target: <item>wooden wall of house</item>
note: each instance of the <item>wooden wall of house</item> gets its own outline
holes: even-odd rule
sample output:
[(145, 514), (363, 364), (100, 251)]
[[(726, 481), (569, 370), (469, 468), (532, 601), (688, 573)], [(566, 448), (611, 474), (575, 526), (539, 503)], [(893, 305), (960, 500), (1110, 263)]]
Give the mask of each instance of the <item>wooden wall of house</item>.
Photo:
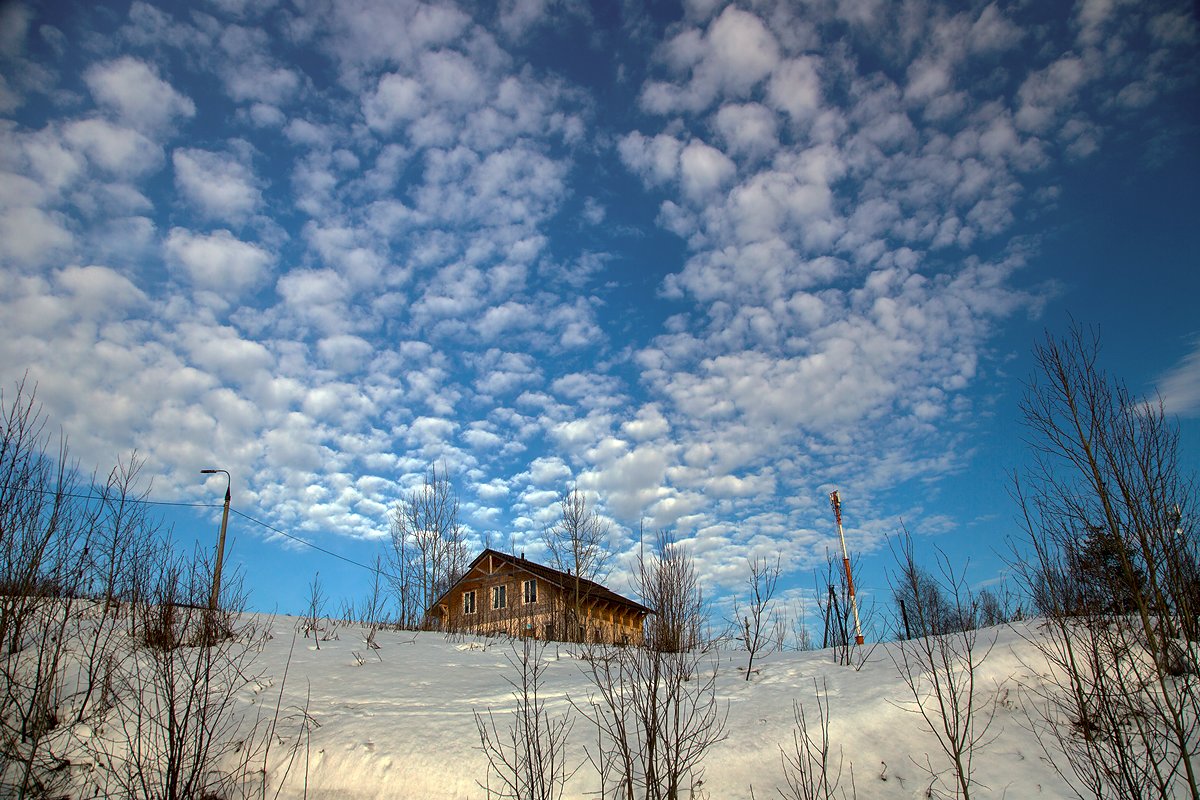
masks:
[[(567, 613), (569, 605), (567, 593), (506, 561), (486, 558), (444, 598), (437, 612), (436, 627), (449, 631), (499, 634), (565, 640), (574, 638), (568, 630), (571, 618)], [(610, 643), (642, 643), (644, 615), (624, 605), (607, 601), (588, 601), (583, 604), (584, 634), (588, 641)], [(524, 603), (523, 582), (531, 579), (537, 581), (537, 602), (530, 604)], [(506, 587), (506, 608), (492, 609), (492, 588), (501, 585)], [(476, 614), (463, 614), (463, 595), (475, 590)]]

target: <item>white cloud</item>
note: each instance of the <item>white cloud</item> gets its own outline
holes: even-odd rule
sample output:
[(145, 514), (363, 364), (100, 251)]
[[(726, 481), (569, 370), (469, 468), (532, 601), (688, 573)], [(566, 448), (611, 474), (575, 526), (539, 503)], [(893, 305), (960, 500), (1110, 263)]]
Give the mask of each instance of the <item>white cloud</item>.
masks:
[(730, 474), (722, 475), (710, 479), (705, 482), (705, 494), (717, 497), (750, 497), (771, 494), (775, 489), (775, 483), (773, 475), (767, 470), (762, 473), (743, 477)]
[(324, 226), (314, 221), (305, 226), (304, 233), (316, 253), (324, 264), (336, 268), (356, 289), (376, 285), (385, 266), (385, 258), (371, 245), (372, 235), (362, 230), (330, 224)]
[[(264, 460), (271, 469), (287, 472), (316, 473), (327, 462), (328, 454), (322, 446), (317, 442), (313, 426), (303, 415), (293, 414), (288, 416), (283, 424), (266, 431), (263, 436)], [(315, 510), (320, 517), (321, 504)]]
[(261, 128), (272, 127), (277, 128), (283, 126), (287, 120), (283, 112), (278, 108), (269, 104), (261, 103), (253, 103), (246, 113), (254, 125)]
[(300, 80), (296, 73), (288, 69), (263, 65), (254, 65), (229, 70), (226, 75), (227, 90), (232, 98), (239, 101), (256, 101), (260, 104), (278, 105), (287, 102), (299, 91)]
[(235, 157), (209, 151), (190, 148), (179, 148), (172, 155), (177, 187), (194, 206), (207, 216), (233, 223), (243, 221), (245, 216), (256, 210), (263, 200), (257, 179), (250, 168)]
[(1060, 58), (1047, 67), (1032, 74), (1022, 83), (1018, 94), (1021, 104), (1014, 117), (1021, 129), (1045, 134), (1062, 115), (1070, 113), (1078, 90), (1088, 81), (1088, 72), (1083, 61), (1078, 56), (1068, 55)]
[(475, 492), (483, 501), (498, 503), (504, 502), (510, 494), (510, 489), (502, 479), (495, 478), (485, 483), (476, 484), (475, 488)]
[(736, 171), (734, 163), (720, 151), (700, 141), (691, 141), (680, 153), (680, 171), (681, 183), (684, 194), (694, 201), (704, 199), (721, 188), (732, 179)]
[(229, 230), (221, 229), (209, 234), (198, 233), (181, 228), (173, 228), (164, 244), (167, 256), (173, 263), (182, 267), (191, 283), (198, 288), (214, 292), (227, 299), (233, 299), (263, 282), (274, 259), (269, 252), (257, 245), (239, 240)]
[(604, 221), (607, 213), (606, 207), (599, 201), (595, 198), (589, 197), (585, 199), (581, 215), (586, 222), (594, 226), (599, 225)]
[(113, 215), (110, 219), (88, 231), (86, 242), (81, 247), (94, 254), (97, 259), (116, 264), (136, 264), (161, 252), (154, 221), (140, 214), (150, 208), (150, 202), (142, 195), (124, 184), (112, 184), (100, 191), (100, 198)]
[(10, 86), (8, 79), (0, 74), (0, 113), (8, 113), (13, 111), (19, 107), (23, 100), (19, 94)]
[(117, 59), (90, 67), (85, 73), (84, 78), (97, 103), (116, 112), (121, 119), (136, 128), (152, 130), (160, 129), (180, 117), (189, 118), (195, 114), (195, 105), (191, 99), (181, 94), (159, 76), (149, 64), (131, 56), (124, 56)]
[(435, 104), (463, 108), (476, 106), (483, 102), (486, 88), (482, 77), (472, 61), (462, 54), (451, 50), (440, 50), (422, 54), (420, 61), (422, 86)]
[(595, 345), (604, 339), (604, 333), (598, 325), (594, 309), (584, 298), (577, 298), (574, 303), (563, 302), (554, 307), (545, 318), (545, 328), (555, 334), (557, 344), (564, 348), (573, 349)]
[(336, 132), (328, 126), (316, 124), (306, 119), (295, 118), (288, 121), (283, 131), (284, 134), (290, 142), (315, 149), (326, 150), (332, 148), (336, 140)]
[(510, 39), (519, 40), (545, 19), (549, 0), (501, 0), (499, 12), (499, 27)]
[(653, 502), (661, 500), (666, 469), (673, 457), (674, 445), (663, 446), (643, 444), (631, 449), (620, 447), (592, 454), (594, 467), (578, 476), (580, 485), (598, 491), (605, 499), (605, 505), (622, 518), (636, 520), (643, 516)]
[[(657, 403), (655, 416), (625, 421), (621, 435), (653, 443), (663, 427), (680, 446), (640, 495), (607, 470), (629, 454), (579, 420), (560, 422), (553, 435), (573, 451), (587, 440), (592, 479), (610, 484), (620, 506), (698, 528), (754, 505), (788, 484), (812, 482), (794, 463), (778, 462), (781, 441), (793, 442), (797, 456), (820, 469), (836, 468), (822, 451), (827, 439), (837, 439), (837, 453), (858, 448), (876, 454), (853, 469), (865, 486), (954, 468), (957, 461), (940, 451), (954, 439), (938, 430), (962, 411), (960, 393), (976, 379), (983, 346), (995, 322), (1029, 299), (1005, 286), (1008, 264), (963, 265), (934, 280), (923, 276), (927, 246), (967, 246), (980, 235), (996, 236), (1011, 227), (1023, 175), (1046, 168), (1045, 147), (1016, 125), (1009, 102), (981, 103), (964, 59), (992, 59), (1023, 36), (995, 9), (936, 20), (927, 27), (889, 19), (883, 4), (856, 19), (870, 37), (912, 37), (904, 87), (832, 51), (815, 58), (810, 39), (780, 37), (742, 83), (704, 82), (716, 20), (705, 29), (685, 23), (659, 53), (669, 80), (653, 74), (643, 86), (642, 105), (653, 112), (692, 112), (664, 120), (661, 131), (632, 131), (617, 141), (622, 162), (648, 186), (667, 188), (659, 223), (685, 237), (691, 253), (685, 267), (662, 283), (664, 295), (693, 305), (635, 358)], [(721, 146), (720, 160), (682, 159), (686, 147), (707, 156)], [(1031, 104), (1051, 96), (1030, 83), (1024, 94)], [(988, 309), (981, 318), (962, 314), (966, 307)], [(765, 532), (782, 523), (758, 516)], [(848, 95), (826, 108), (826, 93)], [(911, 452), (914, 436), (928, 453)], [(717, 133), (710, 145), (700, 141), (707, 131)], [(771, 13), (792, 21), (781, 5)], [(888, 43), (889, 58), (902, 48)]]
[(703, 35), (692, 29), (686, 30), (664, 46), (663, 57), (676, 72), (690, 72), (688, 80), (681, 87), (664, 82), (649, 82), (643, 89), (640, 102), (646, 110), (660, 114), (667, 114), (677, 111), (700, 111), (707, 107), (718, 97), (745, 98), (754, 86), (770, 74), (779, 59), (778, 43), (761, 19), (755, 15), (729, 5), (710, 25)]
[(622, 137), (618, 143), (618, 151), (623, 162), (649, 186), (661, 185), (676, 178), (679, 170), (679, 158), (684, 145), (675, 137), (665, 134), (659, 134), (652, 137), (645, 136), (639, 132), (633, 132)]
[(505, 439), (493, 431), (486, 428), (486, 423), (473, 423), (462, 435), (462, 439), (471, 450), (495, 450), (505, 445)]
[(73, 186), (84, 173), (85, 160), (59, 136), (58, 132), (49, 127), (31, 134), (14, 137), (12, 155), (22, 157), (27, 175), (37, 181), (41, 189), (41, 197), (31, 197), (24, 200), (24, 204), (44, 202), (64, 193)]
[(460, 426), (458, 422), (443, 418), (426, 416), (415, 419), (408, 427), (406, 438), (410, 443), (431, 447), (438, 447), (449, 441)]
[(246, 385), (254, 383), (269, 375), (269, 371), (275, 363), (275, 358), (263, 344), (246, 338), (234, 327), (194, 324), (189, 323), (179, 326), (179, 341), (194, 363), (220, 379)]
[(820, 107), (822, 94), (818, 69), (819, 62), (813, 56), (799, 56), (787, 60), (778, 65), (773, 72), (769, 83), (767, 95), (774, 107), (784, 111), (794, 120), (799, 121), (810, 119)]
[(506, 334), (531, 327), (538, 323), (532, 308), (525, 304), (515, 301), (507, 301), (497, 306), (490, 307), (479, 317), (474, 327), (485, 342), (497, 341)]
[(972, 24), (967, 41), (972, 52), (978, 54), (989, 54), (1005, 51), (1017, 46), (1024, 37), (1025, 33), (1007, 18), (998, 8), (996, 3), (991, 3), (982, 10), (979, 16)]
[(349, 326), (350, 318), (346, 305), (351, 293), (350, 288), (344, 279), (330, 269), (315, 270), (293, 270), (282, 276), (277, 282), (276, 289), (285, 302), (287, 312), (293, 319), (315, 326), (317, 330), (325, 334), (345, 332)]
[(757, 156), (772, 152), (778, 147), (777, 128), (777, 121), (775, 116), (770, 110), (758, 103), (747, 104), (726, 104), (719, 109), (714, 120), (715, 127), (730, 153)]
[(657, 404), (650, 404), (639, 409), (634, 418), (622, 424), (621, 429), (626, 436), (638, 441), (658, 438), (669, 432), (670, 425)]
[(0, 55), (9, 58), (13, 58), (21, 54), (32, 17), (30, 9), (22, 3), (7, 3), (0, 11)]
[(1075, 6), (1076, 22), (1079, 28), (1079, 38), (1082, 43), (1089, 45), (1095, 45), (1102, 39), (1104, 26), (1126, 0), (1083, 0)]
[[(49, 58), (41, 74), (5, 71), (10, 104), (42, 91), (47, 119), (32, 115), (0, 131), (0, 254), (13, 273), (0, 291), (1, 364), (48, 364), (47, 395), (85, 446), (99, 453), (132, 443), (154, 454), (164, 478), (218, 454), (248, 479), (247, 495), (290, 524), (374, 536), (392, 488), (444, 456), (473, 496), (472, 520), (505, 526), (488, 505), (519, 508), (518, 532), (535, 529), (573, 475), (623, 524), (675, 525), (724, 561), (811, 527), (806, 504), (832, 479), (852, 478), (864, 495), (904, 480), (934, 478), (963, 464), (961, 431), (972, 413), (970, 390), (988, 368), (995, 324), (1030, 300), (1011, 286), (1019, 258), (980, 260), (972, 246), (1003, 254), (1017, 219), (1028, 222), (1054, 190), (1054, 158), (1086, 158), (1114, 139), (1104, 114), (1151, 114), (1183, 74), (1169, 55), (1195, 39), (1191, 22), (1080, 5), (1081, 47), (1047, 28), (1022, 30), (1029, 9), (983, 3), (968, 11), (882, 3), (690, 2), (656, 49), (659, 29), (638, 14), (613, 50), (611, 87), (662, 117), (617, 131), (608, 96), (526, 63), (522, 48), (566, 14), (588, 23), (580, 4), (504, 0), (494, 12), (412, 0), (345, 0), (318, 20), (307, 0), (265, 13), (234, 0), (226, 11), (178, 12), (135, 1), (109, 49), (139, 48), (87, 71), (91, 97), (71, 97)], [(651, 194), (660, 225), (683, 240), (647, 234), (655, 212), (593, 180), (594, 158), (613, 150)], [(172, 140), (175, 190), (157, 174), (167, 136), (202, 135), (217, 118), (229, 141)], [(138, 291), (158, 255), (175, 271), (165, 296)], [(1194, 394), (1181, 366), (1164, 380), (1179, 408)], [(1134, 60), (1126, 26), (1163, 50)], [(564, 250), (562, 220), (580, 239)]]
[(447, 44), (457, 39), (465, 32), (471, 21), (463, 11), (447, 6), (423, 3), (416, 0), (350, 0), (339, 5), (337, 14), (324, 21), (322, 44), (337, 57), (348, 80), (354, 80), (364, 68), (391, 64), (413, 66), (422, 51)]
[(529, 481), (532, 486), (553, 489), (565, 487), (565, 483), (571, 476), (571, 470), (563, 460), (556, 456), (544, 456), (533, 459), (529, 466)]
[(541, 382), (542, 373), (532, 355), (525, 353), (505, 352), (495, 348), (491, 348), (475, 360), (473, 367), (476, 377), (475, 385), (477, 390), (485, 396), (492, 397), (507, 395)]
[(137, 177), (157, 170), (163, 162), (163, 151), (159, 145), (135, 130), (116, 125), (102, 119), (94, 118), (74, 121), (64, 127), (64, 138), (74, 146), (85, 153), (91, 161), (105, 170), (118, 176)]
[(0, 172), (0, 209), (22, 206), (27, 206), (31, 203), (38, 203), (45, 200), (46, 191), (42, 185), (29, 177), (8, 172)]
[[(427, 153), (424, 183), (416, 192), (416, 212), (441, 225), (465, 226), (489, 231), (485, 236), (471, 240), (470, 247), (486, 251), (508, 243), (510, 256), (530, 261), (545, 244), (544, 238), (533, 233), (535, 227), (557, 210), (566, 193), (567, 163), (546, 156), (525, 142), (489, 154), (484, 157), (462, 147), (449, 151), (434, 150)], [(442, 287), (441, 295), (462, 293), (455, 287)]]
[(1160, 377), (1157, 382), (1157, 388), (1167, 413), (1190, 417), (1200, 416), (1200, 343), (1191, 352), (1187, 354), (1173, 367)]
[(577, 418), (554, 424), (549, 432), (556, 439), (560, 446), (568, 450), (581, 450), (591, 446), (602, 438), (611, 426), (611, 419), (608, 414), (596, 412), (581, 418)]
[(326, 364), (343, 372), (355, 372), (361, 368), (374, 351), (374, 347), (371, 343), (360, 337), (347, 334), (341, 334), (323, 338), (317, 344), (318, 353)]
[(364, 113), (369, 126), (384, 131), (390, 131), (399, 123), (416, 119), (422, 112), (421, 84), (410, 77), (393, 73), (385, 75), (381, 78), (375, 91), (364, 100)]
[(256, 101), (277, 106), (286, 103), (298, 92), (302, 82), (298, 72), (275, 62), (270, 55), (271, 44), (269, 36), (265, 30), (235, 25), (231, 25), (224, 28), (219, 37), (218, 44), (222, 52), (220, 70), (229, 96), (237, 102)]
[(0, 212), (0, 259), (11, 260), (24, 265), (34, 265), (52, 262), (56, 257), (70, 248), (76, 240), (67, 226), (66, 220), (59, 214), (32, 207), (17, 206)]
[(68, 267), (58, 271), (55, 276), (56, 282), (73, 295), (73, 306), (89, 319), (102, 319), (106, 317), (116, 317), (126, 312), (129, 308), (141, 305), (147, 301), (146, 295), (127, 278), (114, 270), (103, 266), (91, 265), (80, 267)]

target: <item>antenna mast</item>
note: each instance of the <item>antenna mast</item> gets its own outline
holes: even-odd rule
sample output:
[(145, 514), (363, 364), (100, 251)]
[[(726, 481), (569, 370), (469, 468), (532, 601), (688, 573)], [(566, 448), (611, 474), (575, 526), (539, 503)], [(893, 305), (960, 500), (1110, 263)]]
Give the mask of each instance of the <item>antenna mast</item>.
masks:
[(843, 562), (847, 583), (849, 599), (854, 619), (856, 644), (860, 645), (864, 643), (860, 622), (851, 570), (851, 564), (848, 554), (843, 531), (839, 492), (835, 490), (830, 493), (830, 500), (835, 516), (838, 534), (843, 554)]

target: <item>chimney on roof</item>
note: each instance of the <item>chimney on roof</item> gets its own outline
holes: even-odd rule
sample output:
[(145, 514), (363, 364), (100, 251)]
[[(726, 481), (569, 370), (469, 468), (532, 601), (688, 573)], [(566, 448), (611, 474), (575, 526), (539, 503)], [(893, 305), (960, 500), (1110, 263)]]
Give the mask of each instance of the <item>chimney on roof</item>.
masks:
[(525, 560), (525, 556), (524, 551), (522, 551), (520, 557), (521, 560)]

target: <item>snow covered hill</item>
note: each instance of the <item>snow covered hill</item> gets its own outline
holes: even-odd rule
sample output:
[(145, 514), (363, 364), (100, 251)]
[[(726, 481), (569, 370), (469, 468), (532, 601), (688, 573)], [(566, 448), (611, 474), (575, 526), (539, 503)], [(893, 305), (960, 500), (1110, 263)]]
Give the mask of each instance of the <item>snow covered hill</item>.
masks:
[[(379, 632), (377, 652), (365, 648), (359, 627), (343, 627), (335, 640), (291, 639), (297, 620), (280, 616), (271, 622), (273, 634), (255, 665), (268, 676), (238, 697), (248, 720), (265, 707), (269, 716), (278, 700), (281, 677), (288, 668), (281, 720), (306, 704), (313, 726), (285, 780), (281, 780), (284, 747), (277, 747), (269, 772), (270, 792), (284, 798), (481, 798), (487, 768), (474, 715), (492, 708), (502, 726), (512, 706), (513, 644), (503, 639), (451, 639), (436, 633)], [(861, 669), (834, 664), (830, 651), (767, 655), (749, 682), (743, 680), (744, 652), (718, 652), (718, 702), (728, 709), (726, 739), (709, 750), (698, 794), (715, 800), (778, 797), (777, 787), (785, 786), (780, 747), (793, 749), (794, 703), (804, 703), (811, 720), (815, 714), (814, 680), (827, 684), (833, 764), (840, 749), (843, 762), (841, 784), (848, 798), (920, 798), (950, 793), (953, 780), (945, 754), (912, 706), (911, 695), (892, 660), (897, 645), (889, 642), (872, 649)], [(1033, 670), (1040, 656), (1025, 639), (1036, 634), (1035, 622), (981, 631), (981, 645), (995, 638), (995, 646), (976, 676), (985, 710), (995, 703), (995, 717), (985, 743), (975, 754), (973, 796), (1002, 798), (1066, 797), (1070, 790), (1043, 757), (1022, 706), (1040, 683)], [(576, 645), (550, 643), (542, 653), (547, 667), (544, 694), (550, 714), (587, 706), (593, 690)], [(590, 797), (599, 784), (596, 770), (585, 761), (585, 748), (595, 748), (596, 733), (588, 721), (572, 710), (577, 719), (571, 734), (571, 762), (586, 762), (567, 785), (566, 797)]]

